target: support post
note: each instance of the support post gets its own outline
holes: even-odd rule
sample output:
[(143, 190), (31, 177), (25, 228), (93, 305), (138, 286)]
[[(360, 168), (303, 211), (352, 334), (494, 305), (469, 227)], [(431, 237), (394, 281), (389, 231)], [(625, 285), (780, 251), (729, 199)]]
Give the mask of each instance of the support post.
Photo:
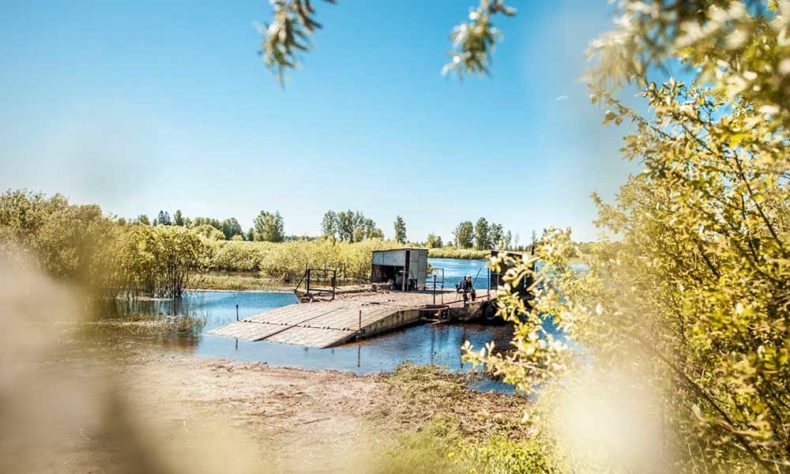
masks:
[(239, 321), (239, 305), (237, 304), (235, 305), (236, 311), (236, 320)]
[(357, 339), (360, 339), (361, 337), (361, 329), (362, 315), (362, 311), (360, 308), (359, 313), (358, 326)]
[(435, 273), (433, 276), (433, 304), (435, 307), (436, 303), (436, 290), (437, 278)]

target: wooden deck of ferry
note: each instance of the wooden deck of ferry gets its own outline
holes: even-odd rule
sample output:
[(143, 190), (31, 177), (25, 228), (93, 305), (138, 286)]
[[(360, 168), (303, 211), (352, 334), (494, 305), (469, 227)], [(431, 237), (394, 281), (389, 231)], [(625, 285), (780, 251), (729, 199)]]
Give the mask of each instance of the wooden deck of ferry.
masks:
[(334, 347), (354, 339), (362, 339), (416, 323), (437, 310), (434, 305), (442, 305), (449, 316), (462, 319), (472, 317), (489, 298), (495, 298), (495, 292), (481, 291), (476, 301), (464, 303), (462, 294), (446, 290), (435, 294), (431, 291), (409, 292), (367, 292), (338, 295), (334, 300), (293, 304), (261, 313), (210, 331), (211, 334), (255, 341), (264, 341), (320, 348)]

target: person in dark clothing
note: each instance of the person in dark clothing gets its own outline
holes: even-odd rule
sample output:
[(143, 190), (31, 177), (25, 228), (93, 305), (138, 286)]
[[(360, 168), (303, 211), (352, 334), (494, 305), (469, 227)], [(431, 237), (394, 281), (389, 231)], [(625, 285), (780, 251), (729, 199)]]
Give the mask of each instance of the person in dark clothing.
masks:
[(471, 300), (475, 301), (476, 297), (476, 293), (474, 288), (472, 279), (471, 275), (467, 275), (456, 287), (458, 293), (463, 293), (464, 303), (468, 300), (467, 294), (471, 295)]

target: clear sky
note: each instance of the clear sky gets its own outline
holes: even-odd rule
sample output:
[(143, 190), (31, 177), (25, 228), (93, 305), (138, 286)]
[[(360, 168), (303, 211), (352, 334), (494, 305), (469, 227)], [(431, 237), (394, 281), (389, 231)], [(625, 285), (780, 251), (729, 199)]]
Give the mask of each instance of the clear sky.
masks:
[(405, 217), (409, 239), (420, 241), (431, 231), (449, 239), (457, 222), (484, 216), (527, 238), (530, 232), (552, 225), (573, 227), (577, 239), (588, 240), (596, 236), (591, 191), (611, 197), (631, 166), (619, 159), (621, 129), (600, 126), (602, 113), (588, 103), (586, 86), (578, 80), (585, 67), (584, 48), (597, 34), (611, 27), (608, 1), (511, 1), (519, 16), (496, 21), (506, 36), (495, 52), (491, 78), (459, 80), (441, 76), (451, 28), (465, 18), (474, 0), (341, 0), (335, 6), (317, 1), (318, 19), (325, 27), (314, 36), (314, 48), (283, 90), (263, 66), (258, 51), (261, 38), (254, 25), (269, 18), (268, 0), (213, 1), (83, 0), (51, 1), (1, 0), (0, 5), (0, 187), (64, 193), (77, 203), (98, 203), (109, 213), (127, 217), (180, 209), (189, 216), (237, 217), (246, 229), (260, 209), (281, 211), (288, 234), (317, 234), (325, 210), (355, 209), (373, 218), (389, 237), (396, 214)]

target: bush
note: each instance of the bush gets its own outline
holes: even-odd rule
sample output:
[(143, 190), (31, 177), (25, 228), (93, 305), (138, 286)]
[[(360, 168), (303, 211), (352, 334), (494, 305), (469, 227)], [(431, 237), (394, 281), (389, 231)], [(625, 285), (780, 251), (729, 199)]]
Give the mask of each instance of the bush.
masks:
[(230, 272), (260, 272), (261, 276), (284, 281), (290, 281), (300, 278), (307, 268), (320, 268), (337, 269), (339, 278), (354, 279), (368, 277), (370, 270), (372, 251), (386, 249), (397, 248), (402, 246), (395, 242), (376, 239), (369, 239), (353, 243), (335, 241), (330, 239), (287, 241), (282, 243), (225, 241), (214, 243), (211, 270)]

